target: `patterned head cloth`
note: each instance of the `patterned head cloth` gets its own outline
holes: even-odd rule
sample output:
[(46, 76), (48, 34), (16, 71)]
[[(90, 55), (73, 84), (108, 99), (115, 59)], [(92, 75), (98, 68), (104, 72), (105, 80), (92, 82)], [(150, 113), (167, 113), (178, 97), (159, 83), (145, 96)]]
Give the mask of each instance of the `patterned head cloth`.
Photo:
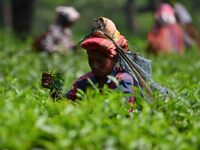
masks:
[(98, 30), (98, 21), (100, 21), (103, 27), (103, 29), (101, 29), (109, 35), (109, 36), (113, 38), (113, 39), (117, 44), (119, 46), (125, 50), (126, 51), (128, 51), (128, 42), (125, 38), (124, 36), (120, 35), (120, 33), (116, 28), (115, 24), (109, 19), (104, 17), (100, 17), (100, 18), (94, 20), (94, 21), (92, 24), (92, 34), (81, 43), (81, 47), (87, 50), (88, 51), (94, 50), (98, 50), (103, 52), (108, 55), (107, 56), (111, 57), (111, 58), (116, 56), (117, 55), (116, 48), (112, 41), (108, 39), (102, 31)]
[(174, 9), (168, 4), (164, 3), (162, 4), (161, 4), (155, 13), (155, 18), (158, 22), (162, 22), (166, 24), (172, 24), (176, 22), (175, 14), (174, 13)]
[(69, 21), (74, 22), (78, 19), (79, 19), (80, 15), (78, 11), (73, 7), (69, 6), (57, 6), (55, 12), (56, 10), (56, 13), (63, 15), (67, 17)]

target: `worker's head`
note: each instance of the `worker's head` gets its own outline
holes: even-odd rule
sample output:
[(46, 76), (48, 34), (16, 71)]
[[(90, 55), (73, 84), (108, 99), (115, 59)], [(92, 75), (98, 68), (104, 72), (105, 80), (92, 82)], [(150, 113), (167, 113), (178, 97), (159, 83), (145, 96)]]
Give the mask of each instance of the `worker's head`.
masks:
[(176, 23), (176, 19), (175, 17), (174, 10), (171, 5), (164, 3), (163, 4), (162, 3), (156, 11), (154, 16), (157, 24), (161, 26), (164, 25), (168, 24), (172, 24)]
[(64, 27), (69, 27), (75, 23), (73, 22), (75, 22), (79, 19), (80, 15), (78, 11), (73, 7), (69, 6), (60, 6), (56, 7), (56, 10), (55, 10), (57, 14), (56, 22), (60, 25)]
[[(117, 61), (117, 48), (110, 39), (107, 38), (104, 34), (104, 33), (99, 30), (96, 30), (95, 24), (93, 22), (93, 28), (92, 26), (93, 33), (81, 43), (81, 47), (87, 50), (89, 64), (94, 74), (101, 77), (110, 74), (114, 66)], [(117, 45), (122, 48), (126, 51), (128, 50), (128, 46), (127, 41), (117, 30), (114, 23), (110, 20), (106, 18), (102, 17), (99, 18), (103, 25), (104, 29), (103, 29), (109, 36), (113, 38)]]

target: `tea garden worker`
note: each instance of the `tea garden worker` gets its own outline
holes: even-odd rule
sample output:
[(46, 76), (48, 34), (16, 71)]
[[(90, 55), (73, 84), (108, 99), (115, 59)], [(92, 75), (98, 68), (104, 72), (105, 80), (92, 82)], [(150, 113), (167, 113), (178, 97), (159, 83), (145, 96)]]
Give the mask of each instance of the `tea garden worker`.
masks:
[(148, 39), (148, 44), (147, 51), (151, 53), (157, 54), (158, 53), (183, 53), (184, 51), (183, 31), (182, 28), (176, 21), (174, 10), (169, 4), (164, 3), (159, 6), (159, 7), (156, 11), (154, 16), (155, 18), (155, 23), (152, 29), (148, 34), (147, 41)]
[(193, 25), (192, 21), (192, 17), (191, 16), (187, 10), (184, 6), (184, 5), (178, 2), (177, 1), (174, 5), (175, 14), (178, 22), (182, 27), (184, 31), (184, 42), (186, 47), (191, 47), (195, 46), (199, 48), (200, 50), (200, 35), (198, 31)]
[[(143, 91), (144, 86), (145, 82), (151, 83), (150, 88), (149, 86), (149, 91), (156, 89), (163, 93), (167, 94), (167, 90), (154, 82), (151, 78), (151, 70), (150, 61), (136, 54), (132, 54), (129, 50), (127, 41), (125, 37), (120, 34), (115, 25), (110, 19), (103, 17), (94, 20), (92, 27), (91, 34), (85, 38), (81, 44), (81, 47), (87, 51), (88, 58), (88, 62), (91, 69), (90, 73), (87, 73), (81, 77), (73, 84), (73, 88), (67, 92), (66, 97), (74, 101), (77, 97), (76, 92), (80, 89), (85, 92), (91, 85), (89, 81), (98, 86), (99, 90), (101, 90), (103, 86), (107, 86), (111, 89), (119, 89), (125, 93), (133, 93), (133, 96), (128, 98), (128, 102), (133, 102), (135, 98), (134, 95), (133, 87), (136, 86)], [(51, 74), (45, 72), (42, 75), (42, 86), (46, 88), (50, 88), (52, 81)], [(147, 96), (145, 92), (140, 92), (145, 98), (148, 102), (151, 98)], [(112, 80), (107, 76), (112, 76), (116, 78), (118, 82), (118, 85)], [(59, 96), (54, 94), (56, 93), (51, 91), (51, 96), (54, 98), (59, 98)], [(125, 61), (124, 59), (130, 59), (130, 57), (132, 62)], [(130, 67), (135, 67), (133, 72)], [(122, 51), (117, 51), (119, 47)], [(129, 64), (134, 65), (129, 67)], [(104, 29), (98, 29), (102, 27)], [(143, 80), (147, 80), (143, 82)]]
[(78, 11), (73, 7), (69, 6), (57, 6), (55, 12), (56, 10), (57, 16), (54, 24), (49, 27), (48, 31), (47, 31), (37, 38), (34, 42), (33, 46), (36, 50), (41, 51), (43, 51), (51, 53), (58, 52), (68, 52), (68, 51), (76, 49), (76, 44), (73, 42), (72, 37), (72, 32), (70, 28), (72, 27), (75, 22), (79, 19), (80, 15)]

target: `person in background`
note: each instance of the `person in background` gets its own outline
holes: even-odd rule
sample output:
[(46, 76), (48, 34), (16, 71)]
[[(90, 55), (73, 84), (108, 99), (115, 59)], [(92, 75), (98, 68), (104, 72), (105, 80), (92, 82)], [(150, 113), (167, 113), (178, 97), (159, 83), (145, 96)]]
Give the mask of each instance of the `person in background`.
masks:
[(191, 15), (189, 13), (185, 7), (184, 6), (184, 5), (178, 2), (177, 1), (174, 5), (175, 14), (178, 22), (182, 27), (184, 31), (184, 42), (186, 47), (198, 47), (200, 50), (200, 36), (197, 29), (193, 26), (192, 19)]
[[(135, 54), (131, 55), (131, 53), (128, 47), (128, 42), (126, 38), (120, 34), (120, 33), (116, 28), (115, 24), (109, 19), (104, 17), (100, 17), (94, 20), (92, 27), (91, 34), (85, 38), (81, 44), (81, 47), (87, 51), (88, 58), (88, 62), (91, 69), (90, 73), (87, 73), (75, 81), (71, 90), (69, 90), (65, 96), (69, 99), (75, 101), (77, 97), (78, 88), (79, 89), (85, 92), (88, 87), (92, 87), (92, 85), (96, 85), (100, 92), (101, 92), (104, 85), (111, 89), (118, 89), (124, 93), (128, 93), (132, 95), (132, 96), (128, 98), (128, 101), (132, 103), (135, 100), (133, 87), (136, 86), (142, 90), (143, 85), (139, 81), (139, 77), (134, 73), (130, 71), (130, 66), (123, 60), (128, 58), (122, 58), (118, 51), (118, 47), (122, 48), (121, 53), (125, 53), (131, 57), (133, 57), (132, 61), (136, 64), (136, 68), (141, 74), (142, 78), (146, 80), (145, 82), (152, 81), (151, 76), (151, 71), (150, 60), (148, 60), (139, 55)], [(42, 86), (51, 90), (50, 93), (51, 97), (55, 99), (60, 98), (60, 95), (56, 94), (56, 93), (51, 87), (52, 83), (54, 83), (52, 76), (47, 72), (42, 73)], [(158, 90), (162, 93), (167, 93), (167, 90), (154, 82), (152, 82), (151, 86), (151, 90)], [(115, 82), (108, 77), (111, 76), (115, 78), (117, 82)], [(99, 30), (98, 25), (99, 23), (103, 29)]]
[(174, 10), (169, 4), (164, 3), (159, 6), (154, 15), (155, 19), (155, 23), (152, 29), (148, 34), (147, 41), (148, 39), (148, 45), (147, 50), (148, 52), (156, 54), (161, 53), (174, 53), (172, 52), (179, 53), (184, 53), (183, 31), (181, 27), (176, 21)]
[(44, 51), (49, 53), (60, 52), (64, 52), (64, 53), (71, 50), (75, 50), (77, 48), (75, 43), (73, 42), (72, 37), (71, 26), (79, 19), (80, 15), (78, 11), (73, 7), (69, 6), (57, 6), (55, 12), (56, 10), (57, 16), (54, 24), (49, 27), (48, 31), (47, 31), (40, 36), (34, 41), (33, 46), (36, 50), (40, 51)]

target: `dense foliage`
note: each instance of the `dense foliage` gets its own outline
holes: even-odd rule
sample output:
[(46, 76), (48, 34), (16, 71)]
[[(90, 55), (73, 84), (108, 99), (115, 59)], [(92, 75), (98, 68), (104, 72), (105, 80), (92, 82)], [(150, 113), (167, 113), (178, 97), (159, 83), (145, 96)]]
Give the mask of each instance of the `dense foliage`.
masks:
[(8, 32), (1, 32), (0, 41), (0, 105), (0, 149), (99, 149), (168, 149), (200, 149), (200, 143), (200, 74), (199, 70), (200, 66), (200, 51), (193, 49), (188, 50), (185, 54), (180, 56), (172, 55), (148, 56), (144, 51), (146, 41), (128, 37), (131, 48), (141, 53), (152, 60), (153, 68), (153, 76), (156, 81), (170, 89), (171, 97), (169, 101), (165, 101), (158, 93), (155, 93), (155, 99), (151, 104), (147, 104), (142, 98), (138, 96), (132, 113), (128, 112), (130, 105), (125, 102), (124, 95), (118, 91), (111, 91), (105, 88), (104, 93), (100, 95), (96, 90), (90, 90), (86, 93), (79, 93), (83, 97), (83, 101), (71, 102), (63, 98), (60, 102), (55, 102), (49, 97), (48, 90), (41, 88), (41, 75), (43, 71), (60, 69), (65, 72), (64, 77), (65, 81), (64, 85), (63, 92), (70, 88), (75, 79), (89, 70), (87, 63), (87, 57), (84, 50), (66, 55), (48, 55), (44, 53), (36, 53), (31, 48), (31, 39), (23, 42), (16, 39)]

